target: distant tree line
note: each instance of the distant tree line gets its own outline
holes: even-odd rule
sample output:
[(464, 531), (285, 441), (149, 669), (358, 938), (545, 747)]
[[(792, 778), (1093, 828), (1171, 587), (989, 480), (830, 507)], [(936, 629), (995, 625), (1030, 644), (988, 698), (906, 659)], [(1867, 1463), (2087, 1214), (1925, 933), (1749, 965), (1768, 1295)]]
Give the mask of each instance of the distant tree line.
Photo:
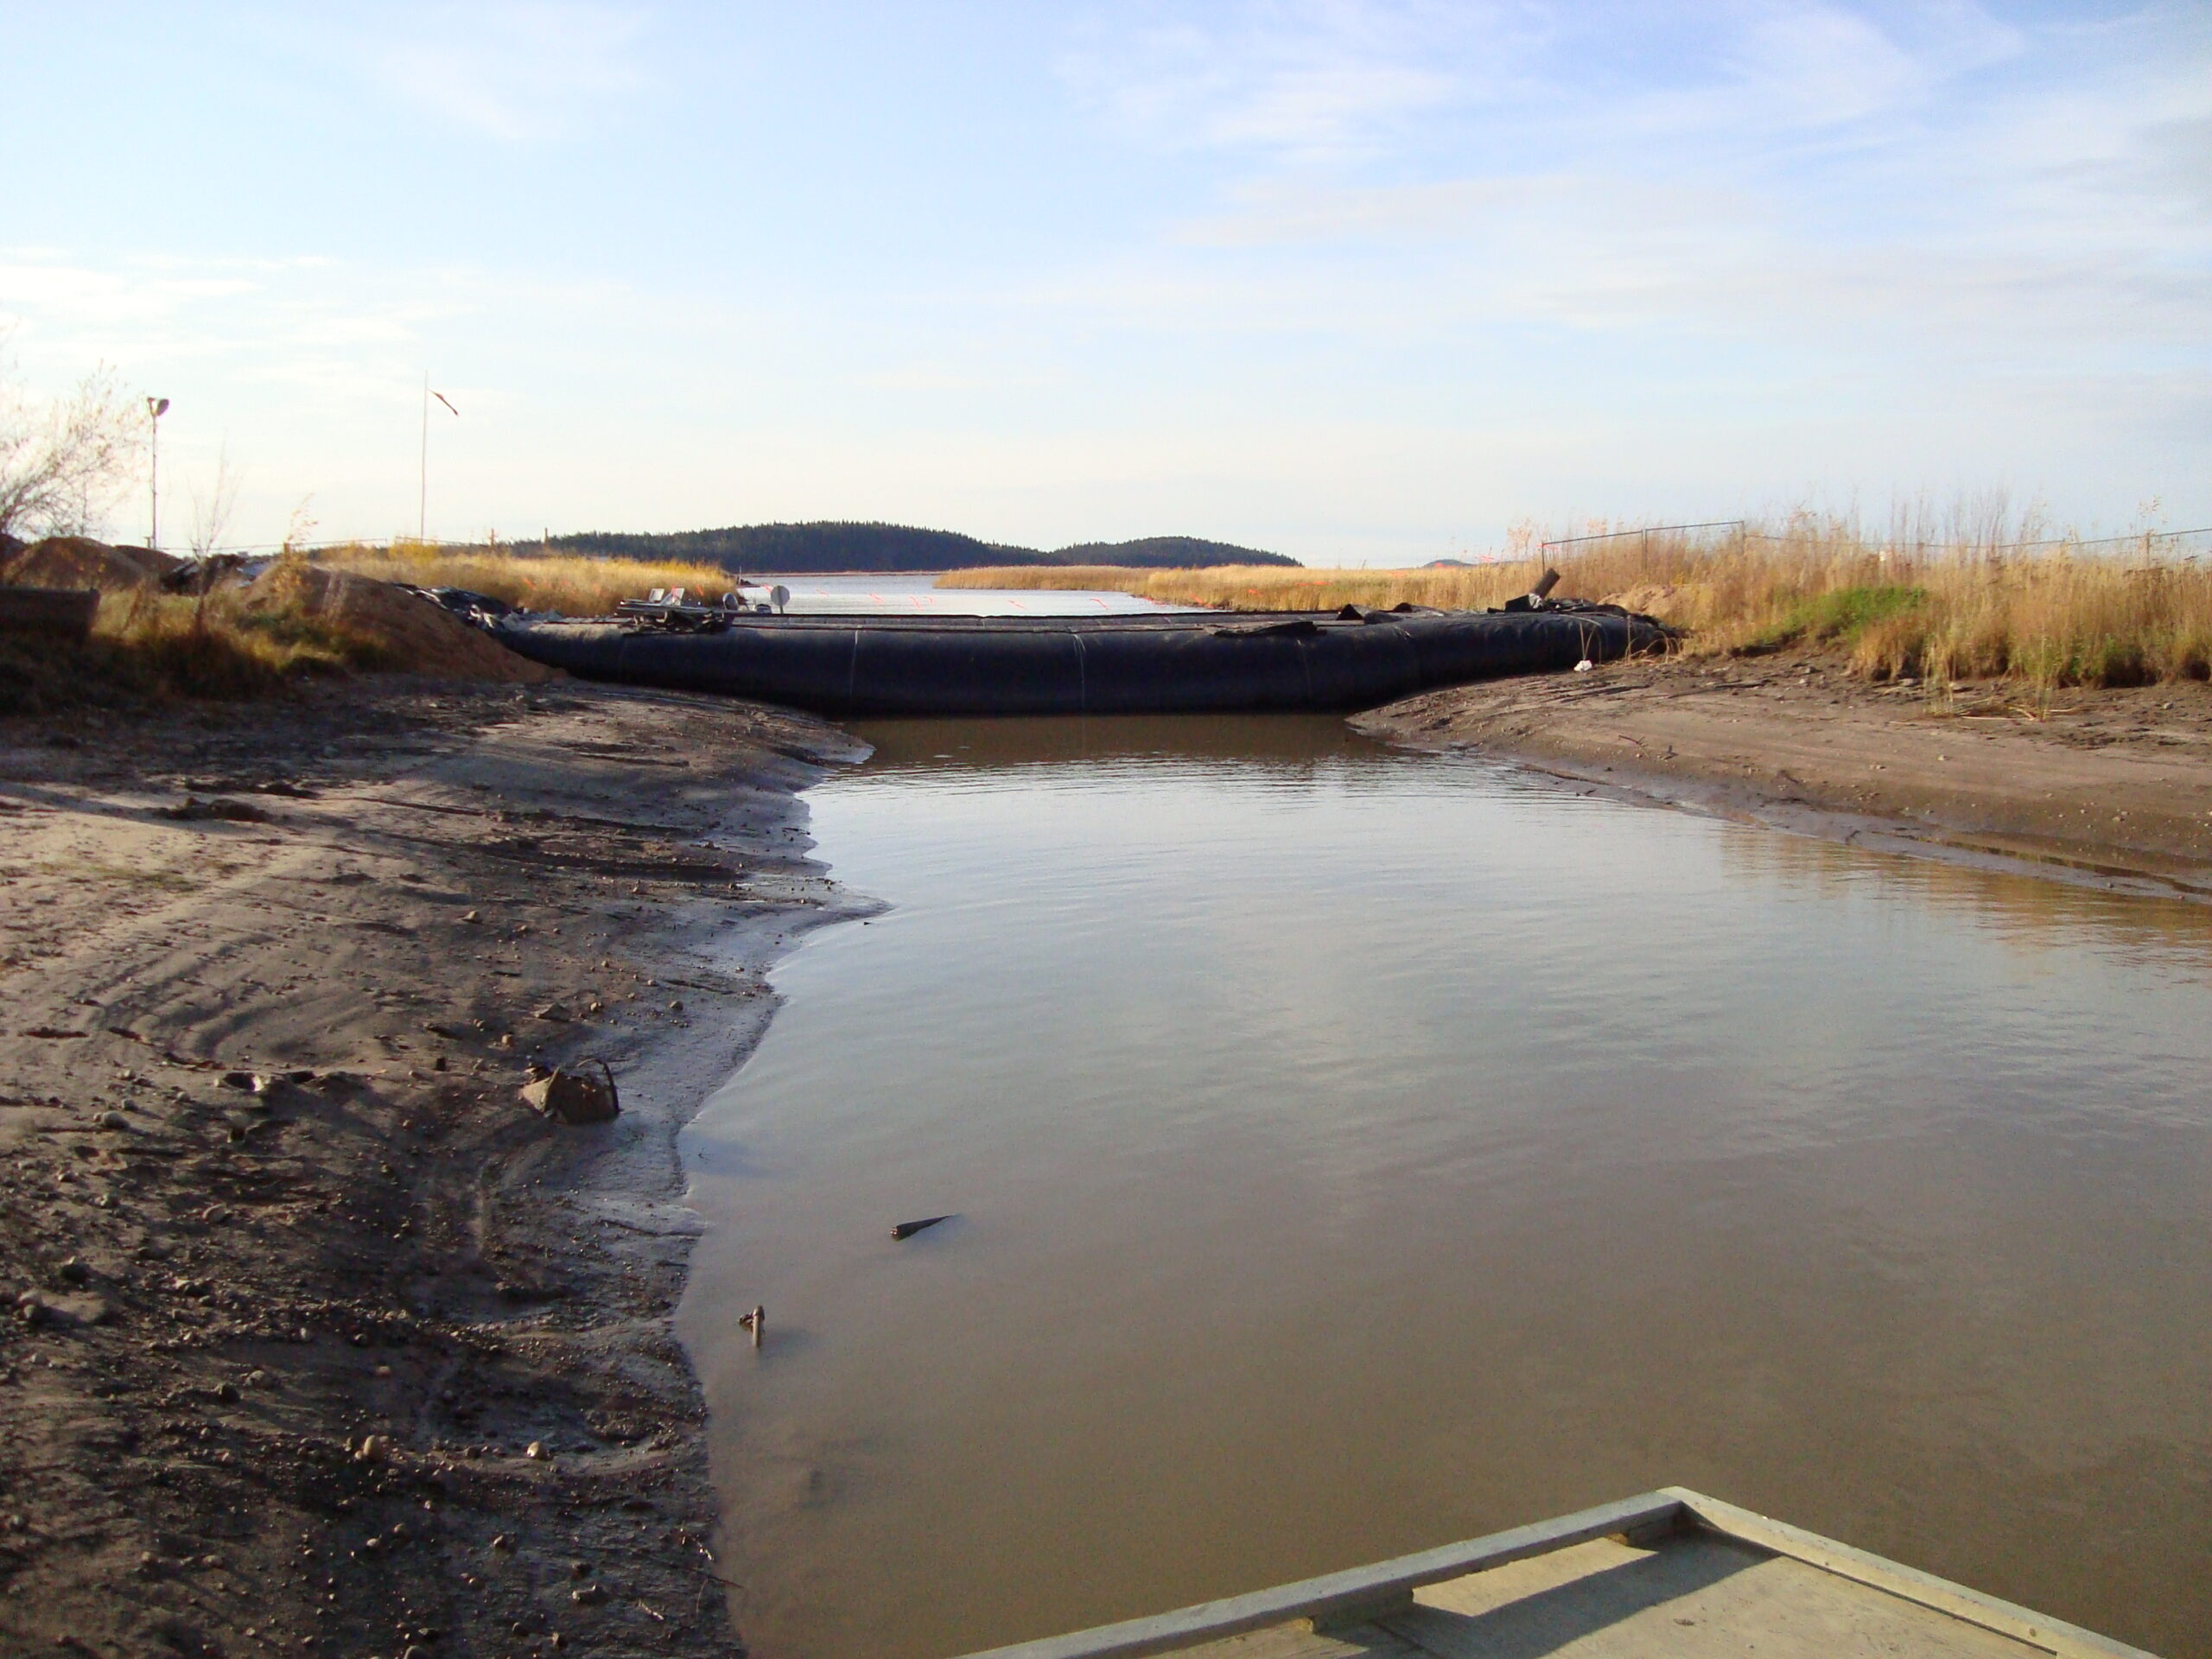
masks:
[(1083, 543), (1050, 551), (987, 543), (961, 533), (876, 523), (818, 522), (751, 525), (666, 533), (588, 532), (547, 537), (543, 544), (551, 552), (653, 560), (694, 560), (718, 564), (734, 572), (932, 571), (996, 565), (1122, 565), (1151, 568), (1191, 568), (1238, 564), (1295, 565), (1298, 562), (1281, 555), (1193, 537), (1160, 537), (1122, 543)]

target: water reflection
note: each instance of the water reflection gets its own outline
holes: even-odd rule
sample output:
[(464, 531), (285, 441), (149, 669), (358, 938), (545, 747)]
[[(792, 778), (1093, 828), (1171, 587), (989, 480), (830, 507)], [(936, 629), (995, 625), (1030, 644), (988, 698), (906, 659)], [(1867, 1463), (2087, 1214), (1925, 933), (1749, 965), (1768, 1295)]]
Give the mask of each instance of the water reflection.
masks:
[(756, 588), (785, 587), (789, 611), (800, 614), (837, 613), (1023, 616), (1086, 615), (1186, 611), (1197, 607), (1157, 601), (1115, 591), (937, 588), (934, 576), (926, 573), (863, 573), (846, 575), (764, 575), (751, 579)]
[(1963, 911), (2027, 950), (2062, 954), (2085, 948), (2153, 952), (2167, 970), (2188, 976), (2199, 984), (2212, 982), (2212, 906), (2177, 898), (2129, 896), (2011, 871), (1977, 868), (1937, 860), (1884, 856), (1819, 839), (1740, 828), (1723, 839), (1722, 849), (1732, 868), (1749, 879), (1764, 880), (1831, 899), (1847, 898), (1872, 883), (1917, 903)]
[(1132, 767), (1156, 765), (1229, 766), (1253, 777), (1304, 774), (1338, 759), (1353, 758), (1374, 765), (1397, 759), (1394, 750), (1351, 731), (1339, 716), (1319, 715), (1197, 719), (1181, 716), (1052, 717), (1002, 721), (913, 720), (874, 722), (866, 728), (877, 750), (868, 766), (872, 774), (953, 771), (988, 772), (1002, 785), (1008, 768), (1058, 768), (1072, 760), (1090, 763), (1090, 784), (1125, 776)]
[[(2212, 1552), (2212, 1242), (2202, 1224), (2212, 1150), (2201, 912), (1872, 855), (1607, 801), (1475, 762), (1395, 754), (1325, 721), (912, 722), (866, 728), (876, 760), (815, 793), (816, 836), (842, 880), (894, 906), (873, 922), (815, 935), (776, 975), (787, 1001), (761, 1050), (692, 1132), (697, 1204), (710, 1220), (683, 1321), (708, 1388), (742, 1626), (763, 1656), (950, 1654), (1364, 1560), (1681, 1480), (2156, 1647), (2187, 1651), (2212, 1637), (2201, 1564)], [(755, 1356), (733, 1323), (765, 1300), (776, 1338)], [(962, 1220), (895, 1245), (892, 1222), (944, 1211)]]

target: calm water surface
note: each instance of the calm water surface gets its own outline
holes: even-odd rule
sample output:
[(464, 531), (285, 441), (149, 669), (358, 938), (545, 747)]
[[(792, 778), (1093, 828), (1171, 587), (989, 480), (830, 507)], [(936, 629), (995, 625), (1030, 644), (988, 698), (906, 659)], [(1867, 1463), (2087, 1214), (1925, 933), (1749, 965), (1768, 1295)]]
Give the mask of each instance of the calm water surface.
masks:
[[(814, 934), (774, 975), (785, 1002), (763, 1046), (689, 1134), (703, 1239), (682, 1326), (706, 1379), (738, 1618), (761, 1656), (944, 1655), (1186, 1603), (1475, 1535), (1669, 1483), (1687, 1484), (2174, 1655), (2212, 1647), (2212, 912), (1909, 861), (1608, 801), (1487, 764), (1389, 753), (1324, 720), (906, 723), (861, 728), (878, 755), (810, 794), (819, 855), (884, 913)], [(958, 1220), (897, 1245), (892, 1223), (950, 1211)], [(771, 1339), (756, 1355), (734, 1321), (760, 1300)]]
[(935, 575), (925, 573), (869, 573), (855, 575), (767, 575), (748, 579), (757, 585), (783, 584), (790, 594), (788, 608), (791, 613), (868, 613), (929, 615), (1081, 615), (1185, 611), (1197, 607), (1154, 601), (1120, 592), (1060, 590), (937, 588)]

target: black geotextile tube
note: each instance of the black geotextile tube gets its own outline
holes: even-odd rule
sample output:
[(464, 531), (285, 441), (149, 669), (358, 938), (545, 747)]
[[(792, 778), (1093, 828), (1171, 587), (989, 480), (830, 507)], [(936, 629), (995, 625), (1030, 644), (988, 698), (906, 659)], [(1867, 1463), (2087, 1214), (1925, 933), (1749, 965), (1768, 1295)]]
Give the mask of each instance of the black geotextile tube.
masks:
[(720, 632), (671, 633), (602, 624), (504, 621), (493, 635), (518, 653), (589, 679), (747, 696), (835, 716), (1291, 712), (1340, 712), (1376, 706), (1420, 691), (1491, 677), (1558, 670), (1660, 646), (1666, 632), (1646, 618), (1607, 613), (1527, 612), (1414, 614), (1362, 620), (1220, 615), (1072, 619), (925, 619), (820, 616), (742, 619)]

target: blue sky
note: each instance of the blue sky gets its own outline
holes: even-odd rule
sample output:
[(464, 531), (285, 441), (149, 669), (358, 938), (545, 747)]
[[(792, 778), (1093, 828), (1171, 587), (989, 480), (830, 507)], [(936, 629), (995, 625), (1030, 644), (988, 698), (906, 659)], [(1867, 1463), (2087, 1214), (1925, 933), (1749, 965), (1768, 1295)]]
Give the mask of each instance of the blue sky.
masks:
[[(1516, 518), (1677, 518), (2003, 493), (2085, 530), (2212, 524), (2212, 8), (1402, 3), (857, 4), (110, 5), (13, 0), (0, 15), (10, 92), (0, 143), (0, 320), (20, 378), (57, 391), (99, 360), (175, 403), (162, 431), (175, 530), (224, 444), (246, 480), (233, 540), (273, 539), (303, 499), (321, 536), (412, 531), (423, 372), (461, 408), (431, 430), (429, 529), (447, 537), (842, 517), (921, 523), (1032, 545), (1180, 531), (1278, 549), (1313, 562), (1403, 563), (1494, 545)], [(143, 535), (143, 508), (124, 505), (112, 529)]]

